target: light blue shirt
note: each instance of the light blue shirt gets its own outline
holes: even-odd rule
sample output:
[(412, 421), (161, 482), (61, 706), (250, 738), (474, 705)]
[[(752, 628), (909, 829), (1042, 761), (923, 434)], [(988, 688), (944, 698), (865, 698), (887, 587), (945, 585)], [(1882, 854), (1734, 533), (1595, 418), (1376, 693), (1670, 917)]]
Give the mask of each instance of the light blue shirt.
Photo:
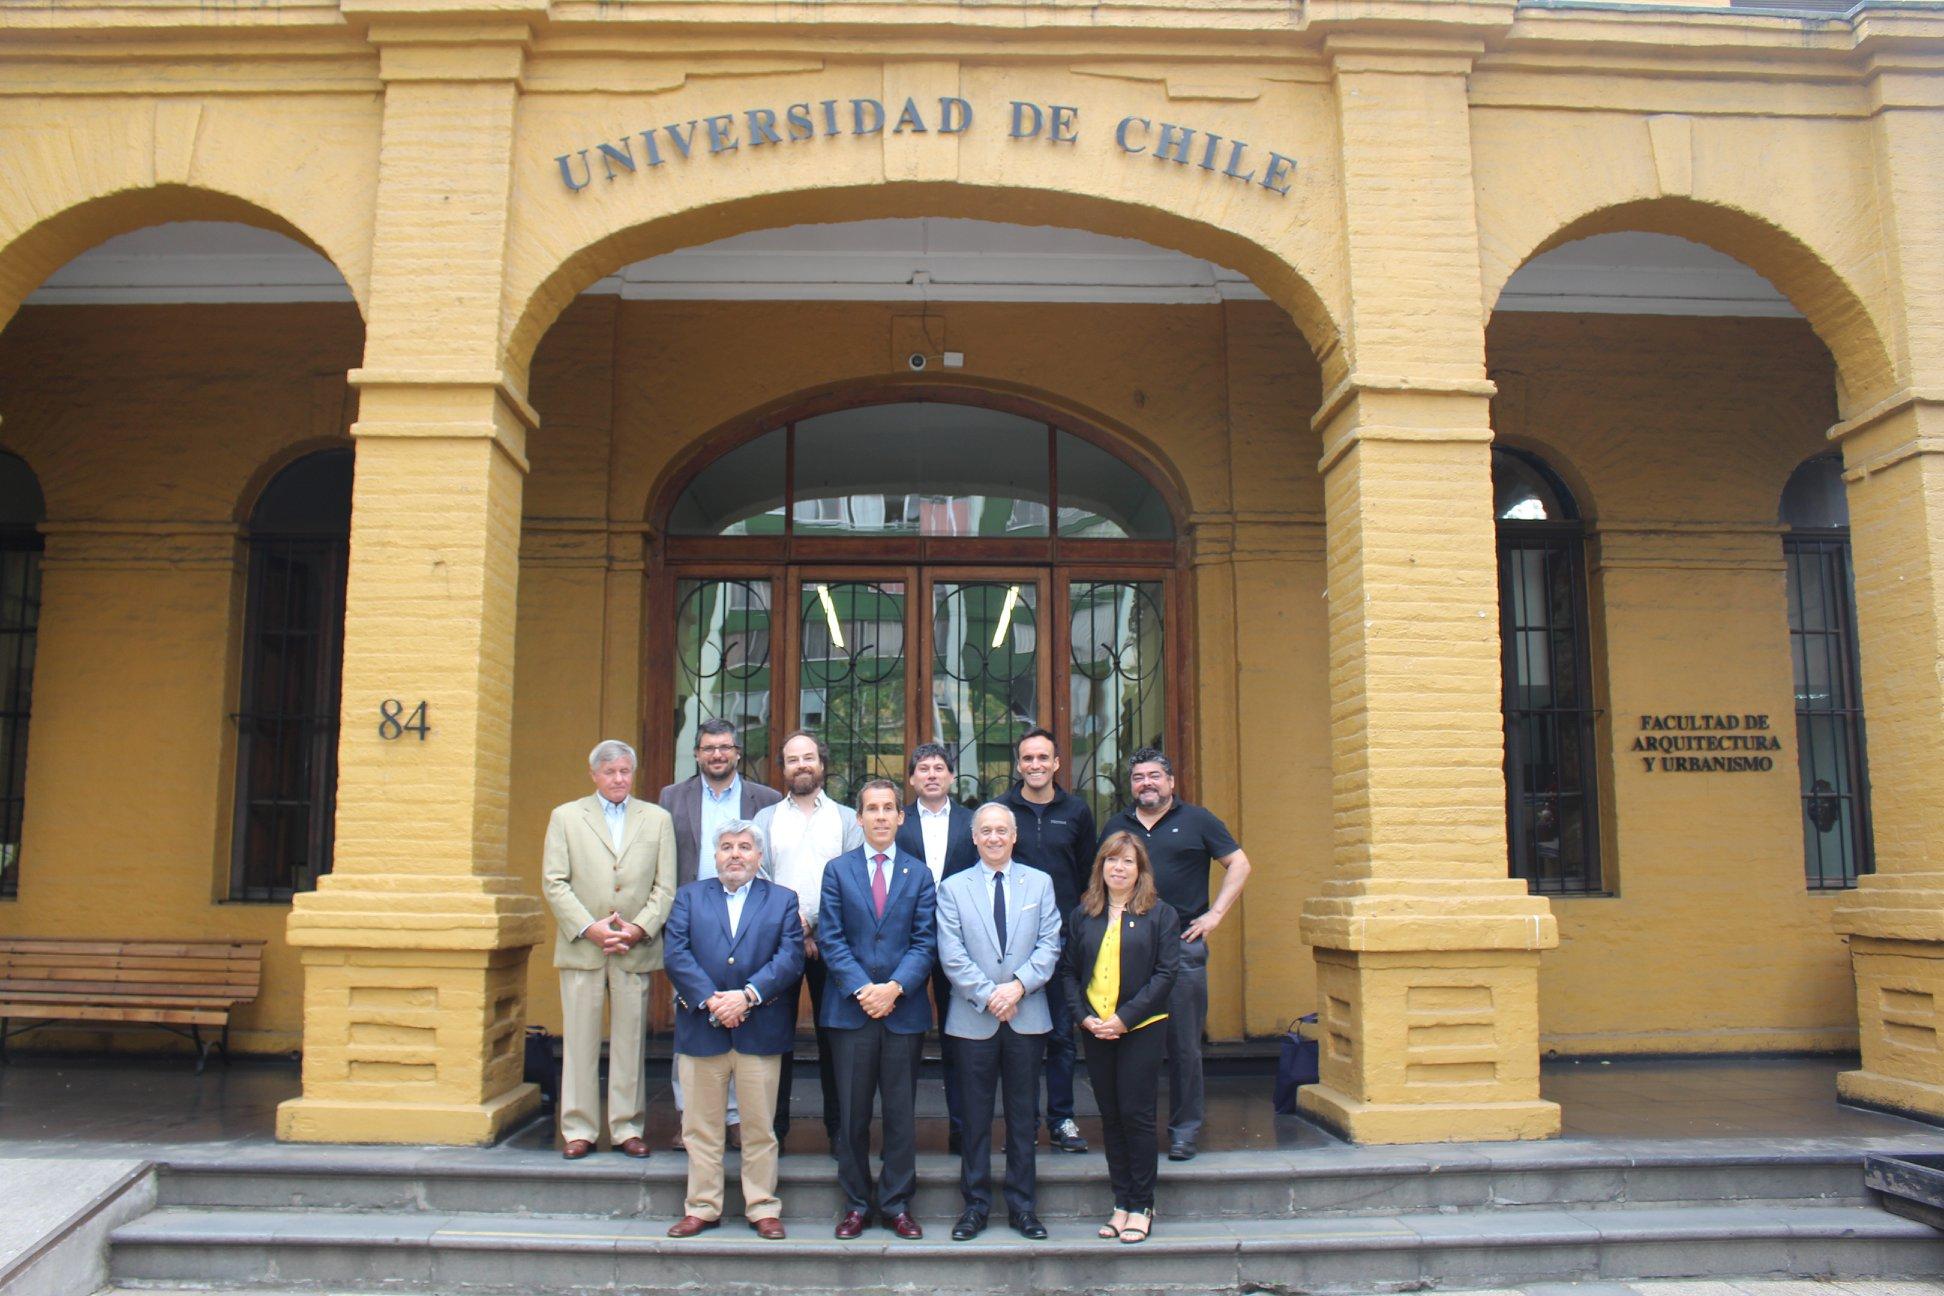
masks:
[(732, 780), (727, 790), (719, 795), (713, 791), (706, 779), (701, 780), (701, 794), (697, 871), (698, 878), (707, 879), (717, 877), (717, 871), (714, 861), (715, 835), (720, 826), (739, 817), (741, 794), (741, 781), (739, 773)]
[(626, 801), (619, 803), (612, 802), (603, 797), (602, 806), (605, 820), (613, 846), (617, 853), (620, 851), (624, 835), (627, 810)]
[(723, 888), (726, 901), (729, 930), (732, 941), (737, 933), (741, 916), (750, 890), (750, 886), (746, 883), (732, 892), (724, 883)]

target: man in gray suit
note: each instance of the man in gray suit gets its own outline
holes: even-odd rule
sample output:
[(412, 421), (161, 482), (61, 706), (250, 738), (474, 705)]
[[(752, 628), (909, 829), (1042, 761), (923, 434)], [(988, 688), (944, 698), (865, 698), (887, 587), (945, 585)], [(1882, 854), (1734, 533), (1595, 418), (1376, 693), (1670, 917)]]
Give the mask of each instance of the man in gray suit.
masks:
[(1003, 804), (986, 803), (973, 816), (972, 835), (982, 866), (948, 876), (938, 889), (937, 918), (940, 961), (952, 989), (944, 1031), (952, 1038), (963, 1085), (962, 1195), (966, 1206), (951, 1232), (954, 1240), (970, 1240), (984, 1230), (991, 1208), (991, 1121), (995, 1091), (1003, 1087), (1007, 1153), (1004, 1188), (1009, 1224), (1024, 1237), (1043, 1240), (1048, 1233), (1036, 1214), (1036, 1113), (1038, 1082), (1051, 1019), (1045, 988), (1055, 974), (1061, 946), (1060, 917), (1051, 878), (1011, 859), (1018, 832), (1013, 812)]
[(604, 1007), (611, 1010), (608, 1128), (614, 1148), (636, 1158), (650, 1155), (644, 1137), (644, 1038), (651, 973), (663, 966), (661, 931), (674, 901), (676, 866), (673, 828), (667, 812), (630, 795), (637, 763), (634, 750), (624, 742), (609, 739), (595, 746), (588, 759), (594, 794), (557, 806), (549, 821), (543, 853), (543, 891), (559, 926), (553, 959), (560, 978), (563, 1027), (563, 1069), (560, 1121), (564, 1157), (578, 1160), (594, 1150), (600, 1129), (598, 1071)]
[[(743, 779), (740, 774), (741, 749), (735, 724), (720, 718), (708, 718), (699, 723), (694, 753), (698, 772), (688, 779), (663, 787), (657, 803), (673, 818), (679, 887), (716, 875), (712, 848), (705, 852), (702, 844), (713, 842), (716, 830), (727, 822), (755, 820), (758, 811), (779, 801), (782, 794), (772, 788)], [(730, 1147), (739, 1147), (740, 1116), (733, 1079), (730, 1083), (727, 1112), (727, 1136)], [(678, 1114), (685, 1109), (681, 1083), (671, 1069), (671, 1085)], [(682, 1135), (677, 1131), (672, 1143), (679, 1151), (683, 1146)]]

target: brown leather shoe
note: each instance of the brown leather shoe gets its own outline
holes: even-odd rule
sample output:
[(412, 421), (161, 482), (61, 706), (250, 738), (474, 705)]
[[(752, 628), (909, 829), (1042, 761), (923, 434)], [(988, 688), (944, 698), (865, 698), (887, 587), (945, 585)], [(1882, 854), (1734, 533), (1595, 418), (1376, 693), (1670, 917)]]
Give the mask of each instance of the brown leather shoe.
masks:
[(646, 1158), (650, 1156), (650, 1148), (643, 1138), (636, 1136), (624, 1140), (617, 1146), (617, 1150), (630, 1157), (639, 1158)]
[(899, 1238), (909, 1240), (915, 1240), (923, 1237), (922, 1226), (907, 1212), (902, 1212), (884, 1222), (885, 1226)]
[(780, 1219), (776, 1218), (765, 1218), (750, 1221), (752, 1229), (762, 1238), (766, 1240), (783, 1240), (786, 1236), (785, 1229)]
[(574, 1160), (581, 1159), (592, 1153), (595, 1149), (595, 1144), (591, 1141), (583, 1139), (575, 1139), (567, 1142), (563, 1149), (562, 1154), (565, 1159)]
[(868, 1222), (868, 1218), (864, 1212), (852, 1210), (845, 1213), (836, 1226), (834, 1236), (842, 1240), (848, 1240), (860, 1237)]
[(667, 1236), (674, 1238), (686, 1238), (695, 1236), (704, 1231), (717, 1228), (720, 1223), (719, 1219), (706, 1220), (692, 1215), (686, 1215), (668, 1229)]

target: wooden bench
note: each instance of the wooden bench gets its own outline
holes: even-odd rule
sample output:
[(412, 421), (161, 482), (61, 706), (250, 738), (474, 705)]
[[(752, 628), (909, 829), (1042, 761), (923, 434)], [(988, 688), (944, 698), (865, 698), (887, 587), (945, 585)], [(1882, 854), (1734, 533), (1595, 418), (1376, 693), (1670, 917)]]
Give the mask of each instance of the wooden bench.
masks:
[[(24, 938), (0, 937), (0, 1062), (6, 1061), (6, 1039), (59, 1022), (98, 1022), (155, 1026), (190, 1039), (197, 1049), (197, 1073), (203, 1072), (213, 1042), (203, 1039), (202, 1027), (219, 1027), (225, 1063), (232, 1009), (255, 1000), (260, 985), (262, 942), (105, 941), (74, 938)], [(31, 1019), (29, 1026), (13, 1027), (13, 1019)]]

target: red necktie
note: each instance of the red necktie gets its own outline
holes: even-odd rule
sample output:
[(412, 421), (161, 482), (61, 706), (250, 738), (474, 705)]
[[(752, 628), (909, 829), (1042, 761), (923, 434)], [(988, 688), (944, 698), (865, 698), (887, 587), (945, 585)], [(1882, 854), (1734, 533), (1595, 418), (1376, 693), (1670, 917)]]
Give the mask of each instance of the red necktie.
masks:
[(873, 874), (872, 891), (876, 916), (882, 918), (888, 898), (888, 890), (887, 871), (885, 867), (886, 856), (880, 853), (873, 856), (876, 866)]

